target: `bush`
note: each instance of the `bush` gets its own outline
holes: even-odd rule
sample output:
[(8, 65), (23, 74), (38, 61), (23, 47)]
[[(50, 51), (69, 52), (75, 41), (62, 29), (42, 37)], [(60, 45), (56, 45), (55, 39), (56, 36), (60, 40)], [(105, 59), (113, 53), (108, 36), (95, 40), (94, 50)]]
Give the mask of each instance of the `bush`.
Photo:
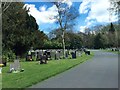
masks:
[(2, 57), (5, 61), (12, 62), (13, 62), (16, 57), (15, 53), (12, 52), (12, 50), (6, 50), (8, 51), (3, 51)]

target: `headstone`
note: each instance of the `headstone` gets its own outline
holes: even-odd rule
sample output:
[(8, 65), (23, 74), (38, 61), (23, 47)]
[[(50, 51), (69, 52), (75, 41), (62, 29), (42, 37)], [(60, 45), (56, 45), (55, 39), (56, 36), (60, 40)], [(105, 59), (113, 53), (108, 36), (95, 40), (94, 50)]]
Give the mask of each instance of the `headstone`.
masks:
[(55, 60), (57, 60), (57, 51), (55, 51)]
[(17, 71), (21, 70), (20, 69), (20, 63), (18, 59), (16, 60), (14, 60), (14, 69)]
[(87, 51), (86, 49), (85, 53), (86, 55), (90, 55), (90, 51)]
[(43, 55), (42, 55), (40, 60), (40, 64), (47, 64), (48, 56), (47, 55), (47, 51), (43, 51)]
[(42, 58), (43, 53), (42, 50), (39, 50), (38, 55), (38, 59), (41, 60)]
[(60, 49), (60, 59), (62, 59), (63, 55), (62, 51)]
[(60, 58), (60, 52), (56, 50), (55, 56), (55, 60), (59, 60)]
[(32, 61), (32, 55), (31, 51), (28, 51), (28, 52), (27, 56), (26, 61)]
[(10, 63), (10, 68), (9, 72), (11, 73), (13, 71), (20, 71), (20, 63), (18, 59), (13, 61), (15, 62), (11, 64)]
[(14, 69), (15, 71), (14, 67), (14, 63), (13, 63), (11, 64), (10, 65), (10, 70), (8, 71), (12, 72)]
[(65, 55), (66, 53), (66, 58), (68, 58), (69, 53), (67, 49), (66, 51)]
[(72, 58), (75, 59), (76, 57), (76, 50), (75, 52), (71, 52)]
[(55, 59), (55, 51), (51, 51), (51, 59)]
[(35, 50), (35, 56), (37, 59), (38, 54), (37, 50), (36, 52)]
[(47, 58), (50, 59), (51, 59), (51, 52), (49, 51), (47, 51)]
[(61, 51), (60, 50), (56, 51), (58, 52), (58, 59), (61, 59)]

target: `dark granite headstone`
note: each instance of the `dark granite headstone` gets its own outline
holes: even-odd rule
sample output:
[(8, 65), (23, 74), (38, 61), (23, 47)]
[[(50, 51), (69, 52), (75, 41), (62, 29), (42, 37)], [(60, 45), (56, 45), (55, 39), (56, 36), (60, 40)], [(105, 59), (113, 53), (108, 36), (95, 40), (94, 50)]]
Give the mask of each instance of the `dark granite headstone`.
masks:
[(76, 57), (76, 52), (71, 52), (72, 58), (75, 59)]

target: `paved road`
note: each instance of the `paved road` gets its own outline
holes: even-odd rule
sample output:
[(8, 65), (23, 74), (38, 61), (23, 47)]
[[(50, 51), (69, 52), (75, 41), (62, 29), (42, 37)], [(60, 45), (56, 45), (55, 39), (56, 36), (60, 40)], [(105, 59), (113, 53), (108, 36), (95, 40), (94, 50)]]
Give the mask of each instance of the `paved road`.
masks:
[(95, 54), (94, 58), (83, 63), (67, 71), (55, 76), (35, 85), (29, 88), (117, 88), (118, 86), (118, 55), (108, 52), (95, 51), (94, 50)]

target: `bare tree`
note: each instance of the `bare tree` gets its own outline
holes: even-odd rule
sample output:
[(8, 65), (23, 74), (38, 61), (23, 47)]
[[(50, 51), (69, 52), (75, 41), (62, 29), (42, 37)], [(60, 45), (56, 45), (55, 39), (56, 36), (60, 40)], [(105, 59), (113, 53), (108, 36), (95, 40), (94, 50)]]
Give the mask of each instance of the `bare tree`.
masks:
[[(108, 15), (110, 15), (109, 18), (111, 19), (112, 15), (112, 14), (116, 14), (118, 17), (118, 21), (120, 21), (120, 0), (109, 0), (110, 4), (110, 8), (108, 9), (110, 14)], [(111, 21), (111, 20), (110, 20), (110, 21)]]
[(65, 31), (70, 27), (74, 25), (73, 20), (79, 15), (77, 11), (76, 9), (75, 11), (75, 8), (66, 4), (67, 3), (59, 2), (54, 2), (54, 4), (57, 8), (57, 11), (58, 15), (53, 18), (55, 18), (57, 23), (59, 24), (60, 28), (62, 31), (62, 37), (63, 51), (63, 58), (65, 58)]
[[(109, 17), (110, 19), (114, 13), (116, 15), (118, 20), (118, 24), (120, 24), (120, 0), (109, 0), (110, 2), (110, 7), (109, 9), (110, 17)], [(119, 36), (118, 38), (119, 34), (119, 31), (115, 31), (114, 36), (112, 36), (116, 39), (113, 39), (117, 41), (115, 41), (116, 43), (115, 42), (117, 48), (119, 45), (118, 46), (119, 42), (118, 43)], [(111, 18), (110, 20), (111, 23)], [(119, 27), (120, 29), (120, 26)]]

